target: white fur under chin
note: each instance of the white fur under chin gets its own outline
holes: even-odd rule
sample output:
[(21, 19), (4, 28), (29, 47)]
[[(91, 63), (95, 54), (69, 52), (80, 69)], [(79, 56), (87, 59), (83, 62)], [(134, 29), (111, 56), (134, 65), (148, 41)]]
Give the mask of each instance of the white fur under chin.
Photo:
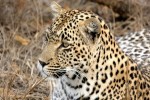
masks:
[[(76, 81), (67, 80), (69, 79), (65, 76), (61, 76), (63, 77), (57, 78), (58, 79), (51, 77), (53, 76), (48, 76), (46, 72), (45, 74), (43, 67), (39, 64), (41, 63), (37, 62), (37, 67), (39, 71), (42, 76), (43, 77), (47, 77), (46, 80), (50, 82), (50, 96), (49, 94), (50, 100), (60, 100), (62, 99), (67, 100), (69, 95), (72, 96), (76, 95), (74, 96), (78, 97), (82, 94), (79, 92), (83, 91), (79, 89), (80, 90), (76, 90), (72, 89), (66, 85), (66, 82), (68, 82), (75, 86), (75, 85), (79, 83), (80, 82), (76, 80)], [(71, 75), (72, 75), (74, 71), (73, 69), (70, 69), (70, 67), (66, 67), (67, 74), (68, 72), (70, 76)], [(63, 89), (65, 88), (66, 91), (68, 95), (66, 96)], [(59, 97), (60, 95), (60, 99), (58, 99)], [(78, 92), (78, 96), (77, 94)]]
[(43, 71), (43, 69), (40, 63), (39, 62), (38, 60), (37, 65), (38, 70), (42, 76), (43, 77), (47, 77), (47, 76)]
[(37, 65), (38, 71), (41, 72), (42, 71), (42, 67), (40, 63), (39, 62), (38, 60)]

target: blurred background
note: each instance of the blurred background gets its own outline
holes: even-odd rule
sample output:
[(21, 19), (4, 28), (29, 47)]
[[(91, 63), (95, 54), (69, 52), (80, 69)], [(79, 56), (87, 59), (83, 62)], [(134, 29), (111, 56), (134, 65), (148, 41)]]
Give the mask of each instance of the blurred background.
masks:
[[(50, 88), (49, 84), (40, 77), (36, 68), (36, 64), (38, 56), (42, 52), (43, 36), (42, 31), (49, 25), (50, 25), (52, 17), (49, 6), (52, 0), (0, 0), (0, 100), (21, 100), (25, 99), (26, 100), (48, 100), (49, 92), (50, 92), (49, 88)], [(125, 35), (130, 32), (139, 31), (143, 29), (150, 29), (150, 0), (54, 0), (58, 3), (64, 8), (86, 10), (94, 12), (100, 16), (105, 19), (112, 31), (116, 36), (121, 36)]]

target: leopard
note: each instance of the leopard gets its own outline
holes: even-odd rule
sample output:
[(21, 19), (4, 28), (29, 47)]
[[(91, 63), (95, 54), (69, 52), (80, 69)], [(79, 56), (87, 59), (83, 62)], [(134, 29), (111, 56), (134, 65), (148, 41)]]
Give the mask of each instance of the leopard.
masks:
[(50, 100), (150, 100), (150, 78), (149, 74), (144, 74), (137, 68), (138, 66), (120, 47), (116, 41), (115, 37), (112, 33), (109, 27), (106, 23), (103, 18), (94, 13), (90, 11), (80, 10), (74, 9), (76, 10), (65, 9), (55, 2), (50, 3), (51, 11), (53, 15), (53, 19), (51, 25), (46, 28), (44, 32), (45, 36), (45, 44), (41, 54), (39, 56), (38, 60), (37, 67), (42, 76), (46, 78), (54, 84), (52, 93), (50, 95)]
[(126, 35), (122, 36), (118, 36), (114, 37), (116, 38), (116, 40), (123, 51), (129, 56), (138, 64), (138, 68), (141, 70), (146, 67), (148, 69), (150, 65), (150, 30), (148, 29), (141, 29), (143, 30), (132, 32), (128, 32), (124, 34)]

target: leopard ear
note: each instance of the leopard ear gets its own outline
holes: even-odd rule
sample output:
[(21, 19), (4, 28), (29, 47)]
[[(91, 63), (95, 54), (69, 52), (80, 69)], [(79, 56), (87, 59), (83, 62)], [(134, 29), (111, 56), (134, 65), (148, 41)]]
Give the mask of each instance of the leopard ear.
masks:
[(64, 10), (59, 4), (54, 1), (52, 1), (50, 5), (52, 15), (55, 17), (53, 18), (57, 17), (64, 12)]
[(99, 34), (100, 34), (100, 24), (98, 20), (99, 19), (93, 18), (89, 19), (86, 19), (88, 20), (84, 21), (79, 24), (80, 25), (79, 28), (80, 31), (83, 36), (83, 37), (85, 40), (85, 41), (90, 43), (91, 44), (95, 43), (97, 39)]

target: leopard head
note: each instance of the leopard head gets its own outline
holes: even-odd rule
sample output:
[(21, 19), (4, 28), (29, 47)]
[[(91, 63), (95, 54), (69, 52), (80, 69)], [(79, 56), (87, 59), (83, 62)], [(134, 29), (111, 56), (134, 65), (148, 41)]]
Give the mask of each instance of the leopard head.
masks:
[(102, 18), (101, 20), (98, 16), (91, 12), (75, 10), (66, 10), (61, 7), (61, 6), (54, 2), (52, 3), (51, 4), (51, 11), (54, 16), (53, 21), (53, 22), (50, 27), (49, 26), (45, 32), (45, 40), (46, 44), (43, 50), (43, 51), (39, 57), (38, 63), (38, 67), (41, 73), (45, 76), (56, 78), (59, 78), (66, 74), (70, 72), (73, 73), (80, 73), (80, 72), (85, 74), (88, 73), (89, 66), (93, 63), (94, 55), (96, 55), (97, 45), (99, 42), (100, 35), (101, 31), (101, 27), (100, 23), (103, 23)]

